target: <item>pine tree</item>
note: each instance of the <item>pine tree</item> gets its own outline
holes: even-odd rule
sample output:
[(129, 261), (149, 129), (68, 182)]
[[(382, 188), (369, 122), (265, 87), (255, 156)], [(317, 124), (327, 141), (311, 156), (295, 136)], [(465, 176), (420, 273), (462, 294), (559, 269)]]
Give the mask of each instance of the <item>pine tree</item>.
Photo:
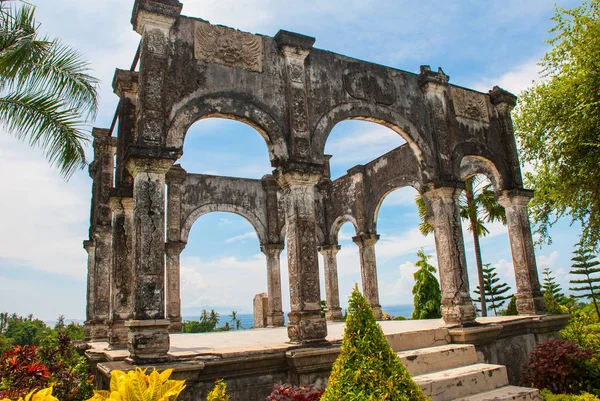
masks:
[[(506, 301), (512, 297), (512, 295), (503, 295), (511, 289), (506, 283), (501, 283), (497, 284), (500, 280), (495, 271), (495, 268), (489, 264), (485, 264), (483, 269), (484, 277), (484, 291), (488, 310), (493, 310), (495, 315), (498, 316), (498, 310)], [(479, 297), (480, 293), (480, 288), (478, 285), (474, 291)], [(473, 301), (479, 301), (477, 299)]]
[(583, 286), (571, 287), (568, 290), (584, 293), (580, 295), (572, 295), (576, 298), (584, 298), (591, 299), (594, 304), (597, 313), (600, 318), (600, 313), (597, 302), (600, 298), (600, 277), (591, 277), (600, 271), (600, 267), (597, 267), (600, 263), (590, 249), (580, 245), (574, 252), (575, 256), (571, 260), (574, 262), (571, 269), (570, 274), (575, 275), (581, 275), (586, 277), (580, 280), (570, 280), (570, 284), (584, 284)]
[(555, 278), (556, 277), (552, 276), (550, 268), (545, 268), (543, 272), (544, 277), (543, 282), (542, 288), (545, 293), (549, 293), (557, 302), (561, 303), (566, 299), (559, 284), (555, 282)]
[(407, 400), (427, 400), (420, 387), (414, 383), (410, 374), (406, 369), (399, 358), (390, 347), (380, 327), (376, 322), (374, 314), (367, 301), (356, 285), (349, 299), (348, 315), (340, 353), (333, 366), (326, 390), (320, 401), (345, 401), (384, 400), (392, 401)]
[(414, 311), (412, 315), (412, 319), (432, 319), (441, 317), (441, 300), (442, 296), (439, 283), (435, 275), (436, 271), (435, 267), (428, 263), (432, 255), (425, 255), (422, 248), (416, 253), (419, 259), (415, 264), (419, 269), (414, 273), (415, 283), (412, 290), (414, 298)]

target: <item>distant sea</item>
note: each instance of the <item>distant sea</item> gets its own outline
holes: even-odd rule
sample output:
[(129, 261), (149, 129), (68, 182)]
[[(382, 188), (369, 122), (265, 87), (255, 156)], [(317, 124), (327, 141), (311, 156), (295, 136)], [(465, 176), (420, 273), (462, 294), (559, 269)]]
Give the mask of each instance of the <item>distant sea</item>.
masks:
[[(396, 317), (399, 316), (403, 316), (407, 318), (410, 318), (414, 309), (413, 305), (407, 304), (409, 305), (396, 305), (382, 306), (382, 310), (389, 315)], [(239, 314), (237, 315), (241, 322), (242, 326), (246, 329), (250, 328), (254, 325), (254, 321), (253, 314)], [(221, 313), (220, 318), (220, 322), (219, 326), (223, 326), (225, 323), (230, 321), (230, 316)], [(183, 316), (183, 321), (199, 320), (199, 316)], [(287, 312), (284, 313), (285, 321), (286, 325), (288, 321)]]

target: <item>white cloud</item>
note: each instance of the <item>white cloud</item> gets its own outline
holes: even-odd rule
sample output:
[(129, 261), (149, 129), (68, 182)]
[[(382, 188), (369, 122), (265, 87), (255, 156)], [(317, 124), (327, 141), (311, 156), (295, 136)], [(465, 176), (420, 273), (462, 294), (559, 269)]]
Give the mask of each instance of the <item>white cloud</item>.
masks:
[(225, 240), (225, 243), (231, 243), (236, 242), (243, 241), (246, 239), (252, 238), (256, 238), (257, 234), (253, 231), (249, 232), (247, 232), (243, 234), (232, 237)]
[(495, 86), (499, 86), (504, 89), (516, 95), (531, 86), (532, 82), (540, 79), (539, 74), (542, 68), (537, 63), (540, 57), (536, 57), (525, 62), (515, 67), (509, 71), (498, 77), (491, 77), (481, 80), (474, 84), (473, 88), (483, 92), (487, 92)]
[(537, 260), (538, 268), (552, 267), (558, 258), (559, 254), (558, 255), (558, 251), (554, 251), (549, 255), (539, 255), (537, 256)]

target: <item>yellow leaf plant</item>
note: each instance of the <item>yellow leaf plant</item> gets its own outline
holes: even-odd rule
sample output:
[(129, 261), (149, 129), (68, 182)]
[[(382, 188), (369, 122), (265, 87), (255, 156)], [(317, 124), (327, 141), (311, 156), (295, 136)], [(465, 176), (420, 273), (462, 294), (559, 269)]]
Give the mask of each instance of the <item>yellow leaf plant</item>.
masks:
[[(52, 387), (42, 389), (38, 390), (37, 389), (33, 390), (26, 395), (24, 399), (21, 396), (17, 401), (60, 401), (52, 395)], [(9, 398), (5, 398), (0, 401), (11, 401)]]
[[(175, 401), (185, 386), (185, 380), (168, 380), (173, 370), (168, 369), (160, 373), (154, 369), (148, 376), (145, 370), (137, 368), (126, 373), (122, 371), (116, 370), (111, 372), (110, 391), (99, 390), (94, 392), (94, 396), (87, 401)], [(33, 401), (47, 401), (45, 400), (30, 400)]]

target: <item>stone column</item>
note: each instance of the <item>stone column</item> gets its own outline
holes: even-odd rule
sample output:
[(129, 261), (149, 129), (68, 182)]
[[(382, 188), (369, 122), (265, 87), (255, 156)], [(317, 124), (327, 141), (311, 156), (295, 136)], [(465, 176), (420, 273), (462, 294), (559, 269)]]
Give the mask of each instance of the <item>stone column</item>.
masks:
[(93, 332), (92, 339), (95, 340), (101, 339), (106, 340), (108, 337), (108, 325), (110, 318), (110, 285), (112, 266), (112, 227), (97, 227), (93, 232), (95, 247), (95, 262), (94, 299)]
[(169, 349), (169, 320), (165, 319), (165, 175), (172, 165), (174, 160), (143, 157), (129, 157), (127, 166), (134, 179), (133, 199), (134, 203), (133, 218), (134, 222), (133, 229), (134, 280), (133, 285), (133, 319), (125, 323), (129, 328), (128, 348), (130, 353), (130, 360), (136, 363), (148, 363), (164, 360)]
[(170, 241), (165, 244), (167, 266), (166, 271), (166, 307), (167, 319), (170, 321), (169, 332), (178, 333), (182, 331), (181, 300), (180, 291), (180, 254), (185, 249), (186, 243), (181, 241)]
[(442, 314), (446, 324), (458, 324), (464, 326), (475, 324), (476, 310), (470, 298), (467, 270), (458, 199), (462, 188), (454, 187), (441, 187), (431, 189), (423, 194), (430, 206), (434, 228), (435, 239), (442, 294)]
[(95, 300), (94, 291), (95, 283), (94, 285), (95, 271), (94, 265), (95, 259), (95, 248), (93, 240), (83, 240), (83, 246), (88, 255), (87, 268), (87, 294), (86, 315), (85, 328), (84, 328), (86, 340), (92, 340), (92, 328), (93, 308)]
[(266, 255), (267, 263), (268, 310), (267, 317), (267, 327), (280, 327), (284, 326), (284, 316), (282, 308), (282, 293), (281, 286), (280, 263), (280, 255), (285, 245), (278, 243), (261, 245), (261, 251)]
[(363, 233), (352, 238), (359, 248), (360, 263), (361, 271), (361, 277), (363, 293), (367, 299), (374, 313), (377, 320), (382, 320), (382, 311), (379, 302), (378, 284), (376, 264), (375, 247), (375, 243), (379, 240), (379, 235)]
[(327, 321), (342, 321), (343, 319), (339, 299), (337, 264), (337, 254), (341, 248), (338, 244), (334, 244), (332, 245), (325, 245), (318, 248), (318, 250), (323, 257), (324, 263), (325, 290), (326, 294), (326, 301), (327, 307), (325, 312)]
[(510, 242), (517, 289), (516, 297), (517, 309), (520, 315), (525, 314), (543, 314), (545, 310), (545, 301), (540, 286), (528, 213), (527, 204), (533, 195), (533, 191), (521, 189), (503, 191), (498, 199), (499, 203), (505, 208), (509, 238)]
[(109, 326), (109, 344), (111, 348), (124, 348), (127, 344), (129, 330), (125, 325), (126, 321), (132, 319), (133, 311), (133, 302), (132, 285), (134, 281), (133, 248), (132, 232), (133, 228), (133, 199), (131, 190), (114, 189), (111, 193), (110, 204), (113, 211), (113, 265), (111, 285), (111, 320)]
[(290, 302), (291, 310), (289, 314), (288, 333), (291, 342), (306, 343), (323, 341), (327, 334), (327, 328), (325, 320), (320, 316), (320, 291), (316, 231), (315, 192), (315, 187), (321, 175), (315, 173), (292, 171), (283, 172), (278, 169), (277, 178), (282, 190), (281, 194), (285, 216), (287, 237), (289, 278), (290, 284)]

